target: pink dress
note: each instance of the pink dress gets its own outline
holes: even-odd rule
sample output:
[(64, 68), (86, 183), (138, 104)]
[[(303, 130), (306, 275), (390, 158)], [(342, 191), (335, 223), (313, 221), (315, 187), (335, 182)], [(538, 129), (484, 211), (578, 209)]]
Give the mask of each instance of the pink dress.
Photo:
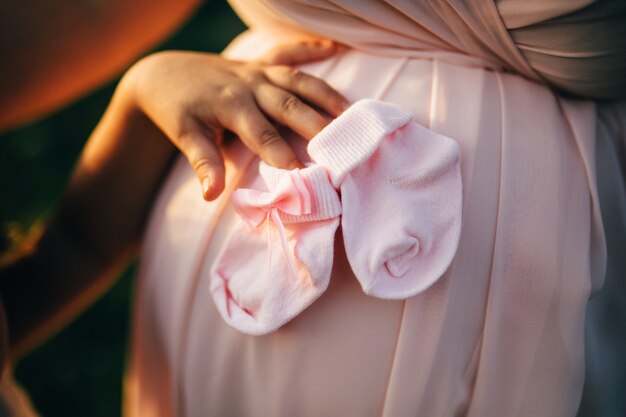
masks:
[[(626, 211), (619, 154), (624, 148), (625, 106), (564, 98), (539, 81), (544, 78), (573, 93), (623, 94), (623, 85), (615, 78), (613, 90), (601, 84), (610, 81), (550, 58), (559, 45), (542, 48), (533, 42), (546, 36), (540, 23), (571, 15), (587, 2), (578, 1), (549, 7), (540, 2), (484, 1), (383, 2), (254, 0), (234, 2), (235, 9), (253, 28), (233, 43), (225, 54), (238, 59), (252, 59), (286, 37), (313, 33), (337, 39), (353, 47), (328, 60), (301, 69), (322, 78), (350, 99), (373, 98), (395, 103), (411, 111), (417, 123), (457, 141), (461, 149), (461, 169), (464, 193), (460, 245), (450, 268), (437, 283), (419, 295), (397, 302), (365, 296), (349, 266), (338, 234), (329, 288), (316, 302), (279, 330), (264, 336), (246, 336), (225, 324), (211, 299), (208, 273), (236, 219), (229, 194), (255, 182), (259, 161), (236, 140), (224, 146), (227, 175), (226, 192), (212, 204), (201, 201), (198, 181), (184, 159), (178, 160), (157, 199), (146, 234), (135, 306), (133, 338), (125, 389), (125, 414), (132, 417), (175, 416), (518, 416), (576, 416), (583, 388), (585, 310), (590, 296), (602, 287), (606, 268), (606, 241), (599, 204), (610, 209), (619, 241)], [(289, 136), (296, 150), (306, 159), (304, 139)], [(596, 171), (608, 185), (601, 197), (598, 193)], [(599, 84), (592, 89), (585, 77)], [(538, 29), (524, 32), (514, 28)]]

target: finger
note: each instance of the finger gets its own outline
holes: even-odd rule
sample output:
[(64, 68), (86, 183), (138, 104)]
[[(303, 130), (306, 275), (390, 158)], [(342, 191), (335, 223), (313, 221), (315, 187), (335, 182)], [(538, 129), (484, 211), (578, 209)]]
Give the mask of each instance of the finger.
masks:
[(265, 75), (272, 83), (301, 97), (314, 104), (322, 109), (332, 116), (337, 117), (350, 106), (349, 101), (324, 81), (291, 67), (283, 66), (269, 66), (264, 71)]
[(270, 65), (299, 65), (314, 61), (325, 59), (333, 55), (338, 50), (338, 46), (333, 42), (329, 40), (317, 39), (307, 39), (299, 41), (281, 44), (273, 48), (259, 59), (258, 62)]
[(301, 168), (305, 166), (299, 160), (291, 148), (280, 135), (276, 129), (261, 112), (253, 98), (252, 96), (248, 100), (240, 102), (238, 107), (233, 110), (226, 107), (222, 111), (217, 113), (218, 121), (226, 128), (236, 133), (248, 148), (268, 164), (278, 168), (289, 169)]
[(210, 201), (218, 197), (224, 189), (225, 182), (224, 163), (220, 152), (214, 140), (214, 136), (198, 126), (189, 130), (182, 135), (177, 139), (176, 144), (186, 157), (199, 180), (202, 186), (202, 195), (205, 200)]
[(282, 89), (269, 84), (262, 84), (256, 90), (256, 95), (257, 103), (263, 111), (275, 120), (282, 124), (287, 126), (300, 135), (309, 140), (311, 139), (329, 123), (324, 117), (312, 108), (303, 102), (296, 96)]

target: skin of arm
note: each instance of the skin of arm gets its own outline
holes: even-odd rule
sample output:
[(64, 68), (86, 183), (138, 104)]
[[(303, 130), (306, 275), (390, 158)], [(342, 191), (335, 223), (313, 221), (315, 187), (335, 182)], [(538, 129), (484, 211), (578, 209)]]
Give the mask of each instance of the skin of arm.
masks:
[(223, 129), (237, 133), (248, 147), (268, 163), (285, 168), (291, 166), (293, 153), (264, 115), (275, 115), (274, 119), (310, 139), (329, 122), (324, 117), (302, 100), (300, 96), (335, 117), (347, 106), (347, 101), (324, 82), (278, 63), (297, 64), (328, 57), (336, 51), (332, 42), (313, 42), (287, 45), (269, 53), (270, 63), (265, 60), (250, 63), (230, 61), (214, 55), (182, 52), (158, 53), (145, 58), (130, 69), (122, 79), (105, 113), (87, 142), (56, 214), (31, 252), (0, 271), (0, 289), (7, 319), (9, 335), (8, 357), (12, 361), (37, 345), (89, 305), (111, 285), (136, 253), (144, 225), (153, 200), (178, 148), (185, 154), (202, 183), (205, 173), (212, 178), (211, 188), (202, 194), (208, 200), (218, 197), (223, 187), (223, 164), (217, 143)]
[(87, 143), (56, 214), (31, 252), (0, 272), (0, 289), (8, 322), (9, 339), (8, 350), (9, 360), (14, 360), (40, 343), (89, 305), (111, 285), (135, 254), (144, 221), (153, 197), (168, 166), (175, 153), (175, 148), (154, 125), (133, 104), (121, 83), (109, 107)]
[(41, 0), (8, 0), (0, 3), (0, 61), (2, 65), (2, 75), (0, 79), (0, 131), (26, 122), (64, 105), (116, 75), (141, 53), (162, 40), (181, 24), (200, 4), (200, 0), (63, 0), (59, 1)]

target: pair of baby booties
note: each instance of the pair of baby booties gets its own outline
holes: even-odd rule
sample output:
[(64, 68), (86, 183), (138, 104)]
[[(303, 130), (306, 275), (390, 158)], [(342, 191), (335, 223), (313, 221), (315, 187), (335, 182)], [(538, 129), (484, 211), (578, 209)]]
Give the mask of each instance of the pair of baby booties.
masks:
[(239, 218), (211, 270), (211, 292), (219, 313), (230, 326), (246, 334), (261, 335), (275, 331), (312, 304), (327, 288), (332, 271), (335, 233), (341, 221), (345, 250), (350, 265), (365, 294), (385, 299), (404, 299), (424, 291), (445, 273), (457, 250), (461, 226), (462, 190), (459, 146), (454, 140), (436, 133), (411, 120), (411, 113), (394, 104), (365, 98), (354, 104), (310, 141), (307, 150), (314, 163), (303, 169), (285, 170), (260, 163), (260, 176), (251, 189), (237, 189), (231, 197)]

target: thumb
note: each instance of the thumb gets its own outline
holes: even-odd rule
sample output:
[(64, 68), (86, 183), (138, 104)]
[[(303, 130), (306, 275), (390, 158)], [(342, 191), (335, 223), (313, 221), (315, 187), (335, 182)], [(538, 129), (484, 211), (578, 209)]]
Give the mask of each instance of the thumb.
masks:
[(331, 56), (339, 50), (339, 45), (330, 40), (324, 39), (306, 39), (295, 42), (283, 43), (273, 48), (261, 57), (258, 62), (269, 65), (286, 65), (293, 66), (303, 64), (314, 61), (322, 60)]

